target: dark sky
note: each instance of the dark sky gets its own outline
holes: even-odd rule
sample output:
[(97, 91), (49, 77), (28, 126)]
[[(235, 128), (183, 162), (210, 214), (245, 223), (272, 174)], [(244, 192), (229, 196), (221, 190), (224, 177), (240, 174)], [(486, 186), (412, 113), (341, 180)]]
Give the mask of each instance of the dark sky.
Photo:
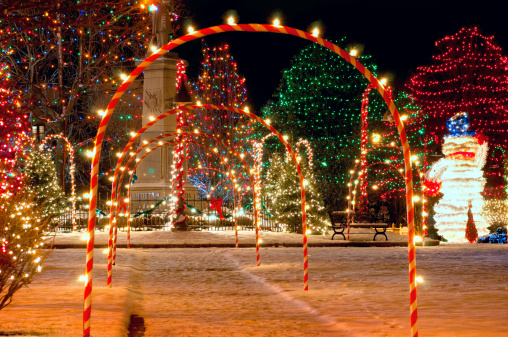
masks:
[[(349, 41), (363, 45), (365, 53), (373, 55), (379, 67), (379, 73), (392, 79), (391, 84), (400, 88), (417, 66), (431, 63), (431, 55), (436, 53), (434, 42), (445, 36), (455, 34), (461, 27), (475, 25), (479, 26), (483, 34), (489, 36), (494, 35), (497, 43), (504, 49), (508, 49), (508, 26), (503, 1), (469, 1), (430, 0), (424, 1), (389, 1), (315, 0), (311, 1), (267, 0), (234, 1), (230, 0), (182, 0), (187, 4), (193, 25), (197, 29), (223, 24), (227, 11), (234, 10), (239, 18), (238, 23), (272, 23), (273, 13), (279, 13), (283, 25), (305, 30), (315, 21), (321, 21), (324, 32), (322, 37), (332, 40), (346, 36)], [(259, 109), (272, 96), (280, 82), (281, 71), (289, 66), (292, 56), (309, 43), (299, 38), (278, 34), (233, 32), (208, 37), (206, 41), (211, 46), (224, 40), (230, 44), (231, 52), (238, 62), (239, 70), (246, 78), (252, 108)], [(188, 70), (191, 75), (197, 74), (200, 67), (201, 41), (194, 41), (176, 49), (180, 56), (190, 62)]]

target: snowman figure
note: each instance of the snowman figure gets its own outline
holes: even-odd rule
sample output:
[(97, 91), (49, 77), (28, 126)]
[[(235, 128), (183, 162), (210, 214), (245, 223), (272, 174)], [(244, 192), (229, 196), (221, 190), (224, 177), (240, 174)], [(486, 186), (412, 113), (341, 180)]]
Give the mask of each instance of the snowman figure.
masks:
[[(468, 216), (468, 202), (471, 201), (473, 210), (481, 210), (483, 206), (483, 198), (481, 194), (484, 188), (485, 182), (482, 169), (485, 164), (488, 151), (488, 145), (481, 135), (477, 135), (475, 131), (468, 131), (469, 125), (467, 113), (463, 112), (456, 114), (445, 123), (450, 134), (444, 136), (444, 142), (442, 146), (442, 151), (445, 156), (433, 164), (425, 175), (425, 185), (435, 193), (439, 192), (443, 193), (443, 197), (434, 208), (435, 214), (434, 218), (436, 222), (435, 227), (440, 235), (449, 242), (464, 243), (468, 242), (465, 236), (465, 232)], [(486, 222), (477, 212), (474, 216), (479, 237), (489, 233)]]

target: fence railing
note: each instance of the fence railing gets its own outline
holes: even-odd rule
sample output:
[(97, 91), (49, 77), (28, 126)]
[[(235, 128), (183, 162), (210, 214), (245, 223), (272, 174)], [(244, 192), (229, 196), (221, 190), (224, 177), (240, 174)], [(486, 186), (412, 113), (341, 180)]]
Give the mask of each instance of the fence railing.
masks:
[[(202, 230), (234, 230), (233, 206), (231, 202), (224, 203), (221, 208), (223, 214), (226, 219), (221, 220), (217, 211), (210, 209), (210, 200), (185, 200), (190, 207), (186, 211), (189, 216), (187, 223), (189, 229)], [(153, 208), (160, 200), (134, 199), (131, 202), (131, 230), (166, 230), (170, 229), (170, 207), (169, 202), (164, 202), (148, 214), (134, 217), (138, 212), (145, 212)], [(252, 209), (241, 211), (238, 217), (238, 226), (239, 230), (254, 230), (254, 214)], [(69, 210), (57, 217), (56, 221), (57, 225), (56, 230), (63, 232), (68, 232), (72, 231), (72, 212)], [(264, 231), (282, 231), (282, 227), (277, 224), (271, 217), (263, 212), (261, 212), (260, 219), (260, 229)], [(76, 212), (76, 226), (78, 231), (84, 231), (87, 229), (89, 216), (88, 210), (80, 208)], [(105, 230), (109, 224), (109, 207), (106, 216), (102, 214), (97, 214), (95, 228), (101, 231)], [(119, 213), (121, 214), (118, 220), (118, 226), (119, 230), (127, 230), (127, 216), (122, 208)]]

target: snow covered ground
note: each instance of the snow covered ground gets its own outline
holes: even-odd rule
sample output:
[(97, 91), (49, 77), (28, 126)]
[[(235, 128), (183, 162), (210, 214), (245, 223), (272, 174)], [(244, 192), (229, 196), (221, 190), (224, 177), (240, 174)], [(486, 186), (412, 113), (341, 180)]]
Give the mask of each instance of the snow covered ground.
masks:
[[(161, 231), (131, 231), (131, 244), (136, 245), (180, 245), (184, 244), (197, 246), (202, 245), (229, 245), (234, 246), (235, 242), (235, 235), (233, 230), (227, 231), (185, 231), (181, 232)], [(276, 243), (280, 245), (302, 245), (303, 238), (301, 234), (291, 233), (269, 232), (260, 232), (260, 237), (262, 241), (262, 245), (272, 245)], [(80, 244), (84, 247), (86, 243), (86, 232), (76, 233), (57, 234), (55, 240), (55, 244), (60, 245), (73, 245)], [(333, 242), (331, 240), (332, 235), (308, 235), (309, 244), (337, 244), (344, 243), (344, 239), (340, 235), (336, 235)], [(372, 241), (375, 231), (371, 229), (352, 229), (351, 241), (359, 242)], [(255, 245), (255, 231), (238, 231), (240, 245), (248, 244)], [(107, 246), (109, 234), (107, 232), (95, 231), (95, 245)], [(392, 232), (387, 232), (388, 242), (400, 242), (407, 243), (407, 236), (396, 234)], [(118, 235), (117, 244), (126, 246), (127, 241), (127, 233), (119, 230)], [(378, 235), (375, 242), (385, 242), (385, 237)]]
[[(409, 336), (409, 314), (407, 248), (399, 247), (347, 247), (309, 248), (309, 292), (303, 291), (302, 248), (261, 248), (261, 267), (255, 267), (255, 248), (119, 249), (117, 266), (113, 270), (114, 289), (105, 288), (106, 270), (103, 250), (96, 250), (92, 326), (92, 336), (126, 336), (128, 317), (133, 313), (143, 318), (146, 330), (145, 336)], [(424, 280), (418, 287), (419, 330), (421, 336), (508, 336), (508, 247), (504, 245), (443, 245), (435, 247), (417, 247), (417, 271)], [(30, 288), (21, 290), (15, 297), (13, 304), (0, 312), (0, 335), (15, 332), (26, 335), (77, 336), (81, 334), (83, 289), (77, 280), (84, 270), (85, 251), (81, 249), (60, 249), (54, 251), (45, 265), (44, 272)]]

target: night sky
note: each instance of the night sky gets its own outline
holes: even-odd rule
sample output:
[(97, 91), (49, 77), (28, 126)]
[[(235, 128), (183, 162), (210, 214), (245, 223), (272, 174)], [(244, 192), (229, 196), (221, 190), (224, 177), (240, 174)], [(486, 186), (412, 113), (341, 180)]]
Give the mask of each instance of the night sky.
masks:
[[(274, 13), (280, 13), (281, 24), (307, 31), (312, 22), (319, 21), (323, 32), (320, 36), (333, 41), (345, 36), (354, 44), (364, 46), (364, 52), (373, 55), (379, 67), (379, 76), (387, 76), (390, 80), (390, 84), (400, 88), (419, 65), (426, 65), (430, 63), (432, 55), (437, 53), (434, 43), (445, 36), (455, 34), (461, 27), (477, 25), (485, 36), (494, 35), (496, 43), (508, 51), (508, 26), (503, 1), (476, 1), (472, 2), (439, 0), (415, 1), (388, 1), (316, 0), (312, 1), (266, 0), (237, 1), (227, 0), (184, 0), (192, 17), (183, 19), (183, 27), (189, 22), (197, 29), (226, 23), (224, 19), (231, 10), (235, 11), (239, 19), (237, 23), (272, 23)], [(239, 71), (246, 77), (249, 94), (249, 105), (258, 111), (272, 96), (279, 84), (282, 70), (288, 67), (293, 56), (310, 43), (299, 38), (277, 34), (232, 32), (205, 38), (210, 47), (223, 41), (230, 43), (231, 52), (238, 63)], [(190, 62), (188, 71), (191, 76), (196, 76), (200, 70), (201, 50), (201, 42), (197, 40), (176, 49), (180, 56)]]

